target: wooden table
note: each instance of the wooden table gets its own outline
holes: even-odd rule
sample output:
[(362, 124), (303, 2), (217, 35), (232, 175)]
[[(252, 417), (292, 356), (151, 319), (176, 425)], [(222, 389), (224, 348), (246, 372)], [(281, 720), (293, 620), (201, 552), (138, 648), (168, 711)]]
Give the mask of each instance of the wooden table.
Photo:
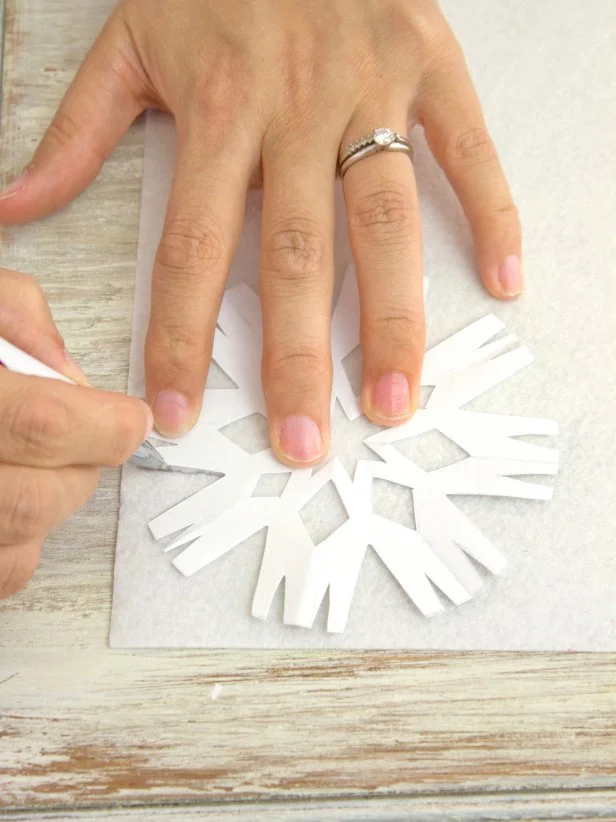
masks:
[[(112, 653), (107, 647), (119, 480), (118, 472), (108, 472), (94, 501), (48, 541), (38, 574), (26, 592), (0, 606), (0, 819), (73, 817), (99, 819), (189, 818), (197, 812), (209, 819), (284, 820), (590, 819), (616, 818), (616, 763), (615, 710), (616, 655), (585, 655), (213, 652)], [(61, 214), (35, 225), (3, 231), (0, 264), (36, 274), (44, 285), (63, 335), (96, 386), (125, 391), (138, 220), (143, 127), (137, 123), (88, 192)], [(8, 179), (27, 162), (66, 86), (113, 3), (104, 0), (5, 0), (1, 157), (1, 174)]]

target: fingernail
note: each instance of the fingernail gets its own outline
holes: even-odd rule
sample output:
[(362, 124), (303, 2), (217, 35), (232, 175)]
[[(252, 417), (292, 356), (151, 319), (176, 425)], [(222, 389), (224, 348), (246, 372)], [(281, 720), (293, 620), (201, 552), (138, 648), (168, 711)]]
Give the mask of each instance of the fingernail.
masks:
[(523, 278), (521, 260), (517, 255), (510, 255), (505, 260), (499, 269), (498, 276), (500, 288), (504, 296), (512, 297), (520, 294), (523, 289)]
[(29, 176), (28, 170), (27, 169), (22, 172), (22, 174), (14, 180), (0, 192), (0, 200), (4, 200), (16, 195), (24, 186)]
[(154, 419), (152, 411), (148, 405), (145, 402), (144, 404), (146, 411), (146, 426), (143, 441), (147, 440), (150, 435), (151, 435), (154, 428)]
[(162, 434), (168, 436), (175, 436), (184, 432), (188, 429), (191, 419), (191, 412), (189, 403), (186, 397), (173, 390), (164, 390), (157, 395), (152, 406), (154, 418), (157, 430)]
[(405, 375), (399, 372), (393, 372), (380, 378), (373, 387), (372, 402), (373, 408), (384, 418), (393, 420), (410, 415), (412, 411), (411, 402), (411, 394), (408, 380)]
[(89, 381), (77, 363), (67, 350), (64, 350), (65, 365), (63, 370), (65, 375), (81, 385), (90, 386), (90, 382)]
[(290, 416), (284, 422), (280, 431), (280, 446), (286, 457), (295, 462), (312, 462), (322, 456), (322, 438), (319, 428), (313, 420), (305, 416)]

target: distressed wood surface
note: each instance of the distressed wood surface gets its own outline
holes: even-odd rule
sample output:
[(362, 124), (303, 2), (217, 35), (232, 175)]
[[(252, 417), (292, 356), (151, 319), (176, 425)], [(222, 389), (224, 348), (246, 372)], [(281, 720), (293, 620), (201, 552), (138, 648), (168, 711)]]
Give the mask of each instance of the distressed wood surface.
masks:
[[(616, 656), (605, 655), (439, 654), (181, 652), (115, 653), (106, 649), (120, 477), (108, 472), (95, 499), (48, 541), (38, 574), (26, 592), (0, 605), (0, 818), (21, 819), (27, 810), (46, 818), (191, 818), (197, 808), (208, 818), (264, 820), (439, 819), (616, 818)], [(137, 123), (89, 191), (63, 213), (34, 225), (3, 231), (0, 264), (36, 274), (44, 286), (65, 339), (96, 386), (125, 390), (136, 248), (143, 131)], [(105, 0), (6, 0), (0, 173), (7, 180), (26, 163), (70, 79), (112, 4)], [(212, 699), (216, 683), (223, 689)]]
[[(585, 794), (565, 792), (558, 796), (553, 794), (527, 793), (522, 802), (519, 794), (479, 795), (414, 797), (411, 802), (406, 798), (388, 798), (368, 801), (360, 799), (314, 800), (303, 802), (276, 803), (264, 801), (258, 805), (247, 806), (229, 803), (222, 807), (181, 805), (176, 807), (151, 805), (147, 808), (64, 811), (47, 811), (37, 815), (36, 819), (53, 820), (85, 820), (89, 822), (148, 822), (152, 820), (182, 820), (205, 819), (209, 822), (239, 822), (248, 818), (253, 822), (322, 822), (332, 820), (339, 822), (441, 822), (488, 822), (492, 820), (547, 820), (561, 822), (572, 818), (588, 820), (613, 819), (609, 812), (610, 795), (603, 791)], [(14, 822), (32, 820), (31, 813), (17, 813), (9, 817)]]

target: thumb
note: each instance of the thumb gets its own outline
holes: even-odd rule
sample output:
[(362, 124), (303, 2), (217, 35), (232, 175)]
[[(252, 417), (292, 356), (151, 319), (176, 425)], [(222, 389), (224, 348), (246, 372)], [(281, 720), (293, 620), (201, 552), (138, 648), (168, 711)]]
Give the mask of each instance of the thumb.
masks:
[(11, 343), (65, 376), (82, 385), (88, 385), (87, 379), (77, 364), (68, 353), (52, 317), (49, 307), (42, 290), (33, 277), (0, 268), (0, 335)]
[(144, 84), (133, 60), (128, 58), (133, 49), (127, 30), (118, 18), (112, 17), (99, 36), (76, 76), (26, 170), (0, 193), (0, 224), (17, 224), (41, 217), (65, 206), (95, 179), (105, 161), (134, 120), (143, 110)]

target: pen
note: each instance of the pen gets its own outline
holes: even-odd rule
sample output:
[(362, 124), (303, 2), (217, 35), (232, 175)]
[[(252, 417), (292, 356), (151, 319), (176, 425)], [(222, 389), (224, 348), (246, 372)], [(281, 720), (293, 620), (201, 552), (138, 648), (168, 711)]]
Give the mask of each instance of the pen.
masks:
[[(30, 376), (35, 376), (53, 379), (73, 385), (76, 383), (33, 357), (6, 340), (0, 337), (0, 365), (15, 373)], [(130, 457), (129, 461), (143, 468), (158, 470), (170, 470), (164, 459), (147, 439)]]

